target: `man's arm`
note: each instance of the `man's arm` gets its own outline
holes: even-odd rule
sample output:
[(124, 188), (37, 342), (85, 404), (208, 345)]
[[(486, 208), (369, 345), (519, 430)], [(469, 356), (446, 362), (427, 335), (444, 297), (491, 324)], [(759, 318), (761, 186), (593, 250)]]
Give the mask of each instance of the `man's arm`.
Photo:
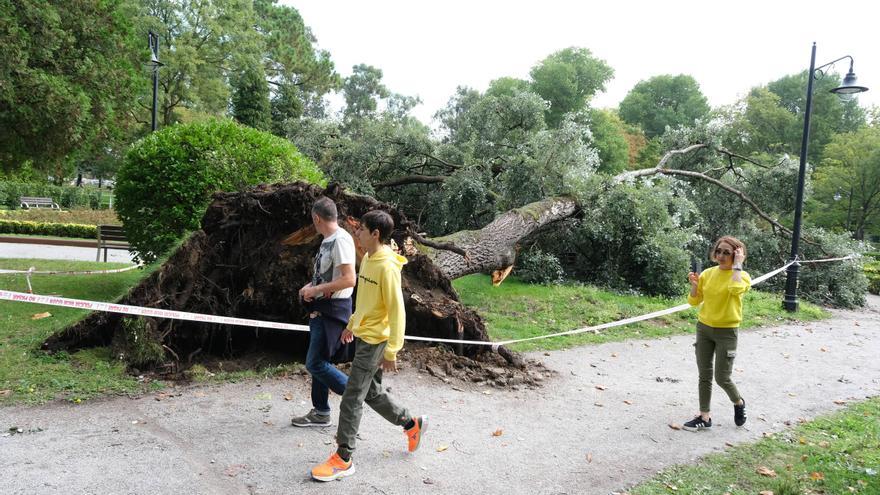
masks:
[(304, 299), (313, 299), (317, 294), (326, 293), (332, 293), (355, 286), (356, 280), (354, 264), (344, 264), (340, 266), (340, 277), (328, 282), (323, 283), (316, 286), (306, 286), (300, 292)]

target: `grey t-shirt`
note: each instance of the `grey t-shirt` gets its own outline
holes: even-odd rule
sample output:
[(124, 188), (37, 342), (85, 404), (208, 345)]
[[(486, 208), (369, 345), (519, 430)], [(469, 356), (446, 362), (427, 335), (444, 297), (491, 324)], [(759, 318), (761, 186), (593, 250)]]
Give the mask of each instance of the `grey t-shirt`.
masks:
[[(340, 226), (335, 233), (324, 239), (315, 258), (312, 285), (314, 286), (337, 279), (341, 276), (341, 265), (350, 264), (354, 270), (355, 262), (355, 249), (354, 242), (350, 234)], [(346, 288), (332, 294), (331, 298), (346, 298), (351, 297), (354, 288)], [(325, 297), (322, 293), (315, 298)]]

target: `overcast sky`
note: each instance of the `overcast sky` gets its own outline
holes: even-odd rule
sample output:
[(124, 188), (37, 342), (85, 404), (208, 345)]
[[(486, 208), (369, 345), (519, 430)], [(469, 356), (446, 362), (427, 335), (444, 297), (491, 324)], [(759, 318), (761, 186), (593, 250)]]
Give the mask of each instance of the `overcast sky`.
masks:
[[(638, 81), (660, 74), (692, 74), (713, 106), (733, 103), (751, 88), (808, 68), (812, 41), (817, 43), (817, 66), (847, 54), (854, 57), (859, 83), (872, 89), (858, 96), (862, 106), (880, 105), (880, 33), (877, 26), (880, 2), (854, 2), (850, 10), (843, 9), (850, 4), (817, 1), (741, 0), (722, 7), (720, 1), (599, 1), (391, 0), (348, 1), (334, 0), (280, 0), (297, 8), (318, 40), (318, 47), (329, 51), (340, 75), (349, 75), (354, 64), (365, 63), (383, 69), (385, 85), (393, 92), (420, 97), (423, 102), (413, 113), (427, 123), (461, 84), (484, 92), (491, 80), (506, 76), (527, 79), (530, 68), (552, 52), (571, 46), (584, 47), (614, 68), (615, 76), (592, 103), (599, 107), (614, 107)], [(842, 74), (848, 70), (848, 61), (837, 62), (834, 69)]]

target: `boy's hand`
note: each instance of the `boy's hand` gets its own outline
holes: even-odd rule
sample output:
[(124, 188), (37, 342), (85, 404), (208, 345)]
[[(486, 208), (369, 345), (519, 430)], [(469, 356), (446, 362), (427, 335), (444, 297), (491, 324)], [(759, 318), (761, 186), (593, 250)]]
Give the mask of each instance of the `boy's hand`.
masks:
[(347, 344), (353, 341), (354, 336), (352, 331), (350, 329), (346, 328), (342, 333), (340, 339), (342, 343)]
[(397, 371), (396, 360), (392, 360), (390, 361), (384, 358), (383, 357), (381, 364), (381, 369), (386, 372), (395, 372)]

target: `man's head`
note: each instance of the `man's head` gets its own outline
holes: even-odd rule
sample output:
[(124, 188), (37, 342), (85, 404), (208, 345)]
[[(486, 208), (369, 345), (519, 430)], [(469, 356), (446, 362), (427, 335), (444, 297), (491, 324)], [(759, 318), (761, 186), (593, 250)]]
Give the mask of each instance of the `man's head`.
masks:
[(314, 202), (311, 210), (313, 222), (317, 231), (323, 235), (332, 234), (338, 226), (337, 221), (338, 212), (335, 202), (326, 197), (321, 197)]
[(368, 249), (370, 246), (389, 243), (394, 229), (394, 222), (391, 216), (387, 212), (380, 210), (374, 210), (365, 214), (361, 219), (361, 224), (358, 233), (360, 244)]

